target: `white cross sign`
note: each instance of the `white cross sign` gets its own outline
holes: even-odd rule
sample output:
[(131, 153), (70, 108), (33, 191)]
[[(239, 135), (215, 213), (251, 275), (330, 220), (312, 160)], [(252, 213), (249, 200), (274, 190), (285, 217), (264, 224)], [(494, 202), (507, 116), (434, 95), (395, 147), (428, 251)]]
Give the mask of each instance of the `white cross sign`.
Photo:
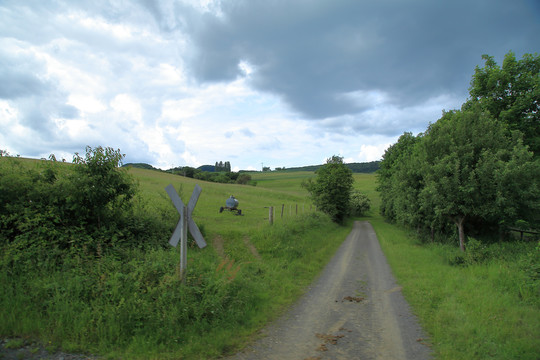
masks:
[(186, 207), (172, 185), (170, 183), (165, 189), (170, 198), (180, 215), (180, 219), (169, 241), (170, 245), (176, 247), (180, 239), (183, 232), (183, 224), (186, 223), (185, 217), (187, 221), (187, 226), (200, 249), (207, 246), (203, 236), (193, 219), (191, 215), (201, 193), (203, 189), (198, 185), (196, 185), (188, 204)]

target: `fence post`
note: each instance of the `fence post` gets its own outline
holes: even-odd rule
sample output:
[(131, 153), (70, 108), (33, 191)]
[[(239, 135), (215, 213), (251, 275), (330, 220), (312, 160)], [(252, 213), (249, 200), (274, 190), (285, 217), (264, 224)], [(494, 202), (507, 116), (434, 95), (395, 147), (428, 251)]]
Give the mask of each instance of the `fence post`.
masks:
[(270, 206), (269, 209), (269, 222), (271, 226), (273, 223), (273, 206)]
[(282, 204), (281, 211), (281, 218), (283, 218), (284, 208), (284, 204)]

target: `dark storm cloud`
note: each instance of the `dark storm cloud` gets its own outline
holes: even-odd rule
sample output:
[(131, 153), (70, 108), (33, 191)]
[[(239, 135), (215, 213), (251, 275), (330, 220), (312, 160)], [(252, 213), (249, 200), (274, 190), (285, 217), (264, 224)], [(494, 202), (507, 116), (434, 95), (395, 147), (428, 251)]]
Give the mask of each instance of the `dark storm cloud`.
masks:
[(200, 81), (225, 81), (233, 79), (241, 74), (238, 64), (245, 60), (255, 68), (251, 82), (257, 89), (278, 94), (295, 109), (313, 119), (362, 112), (364, 108), (342, 94), (375, 89), (388, 94), (390, 103), (399, 107), (414, 105), (441, 94), (459, 94), (465, 100), (469, 81), (476, 65), (482, 63), (481, 54), (487, 53), (500, 59), (511, 49), (520, 57), (525, 52), (536, 52), (540, 47), (540, 13), (532, 1), (462, 0), (447, 2), (429, 0), (419, 1), (357, 1), (227, 1), (222, 3), (223, 16), (205, 15), (191, 26), (195, 54), (189, 66)]

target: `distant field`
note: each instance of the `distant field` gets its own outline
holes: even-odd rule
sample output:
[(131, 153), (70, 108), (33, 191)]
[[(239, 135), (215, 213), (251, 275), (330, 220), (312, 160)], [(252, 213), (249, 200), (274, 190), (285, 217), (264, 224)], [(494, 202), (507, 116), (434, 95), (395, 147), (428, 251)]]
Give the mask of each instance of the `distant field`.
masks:
[[(168, 184), (172, 184), (180, 195), (184, 202), (188, 202), (195, 184), (201, 186), (202, 192), (194, 212), (194, 218), (200, 223), (213, 235), (219, 234), (224, 229), (246, 233), (266, 223), (270, 206), (280, 210), (283, 204), (287, 208), (298, 206), (302, 212), (308, 212), (311, 204), (307, 191), (301, 187), (301, 180), (314, 174), (276, 173), (252, 173), (253, 180), (257, 181), (257, 186), (213, 183), (165, 173), (135, 168), (130, 168), (129, 172), (139, 180), (142, 195), (144, 200), (159, 208), (172, 208), (172, 204), (164, 190)], [(225, 202), (232, 194), (239, 202), (239, 207), (242, 211), (243, 216), (236, 216), (226, 211), (219, 213), (220, 207), (225, 206)], [(274, 219), (279, 222), (279, 216)]]

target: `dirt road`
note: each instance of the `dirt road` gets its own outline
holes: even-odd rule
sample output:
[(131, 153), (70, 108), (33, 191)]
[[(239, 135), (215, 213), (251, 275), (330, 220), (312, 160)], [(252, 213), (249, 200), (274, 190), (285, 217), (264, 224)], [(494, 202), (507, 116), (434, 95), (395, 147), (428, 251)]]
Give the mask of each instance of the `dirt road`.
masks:
[(430, 350), (424, 343), (425, 337), (402, 295), (401, 289), (396, 283), (371, 225), (367, 222), (355, 222), (352, 231), (320, 276), (302, 298), (283, 316), (264, 330), (262, 338), (230, 359), (277, 359), (281, 360), (350, 359), (408, 359), (421, 360), (430, 358)]

